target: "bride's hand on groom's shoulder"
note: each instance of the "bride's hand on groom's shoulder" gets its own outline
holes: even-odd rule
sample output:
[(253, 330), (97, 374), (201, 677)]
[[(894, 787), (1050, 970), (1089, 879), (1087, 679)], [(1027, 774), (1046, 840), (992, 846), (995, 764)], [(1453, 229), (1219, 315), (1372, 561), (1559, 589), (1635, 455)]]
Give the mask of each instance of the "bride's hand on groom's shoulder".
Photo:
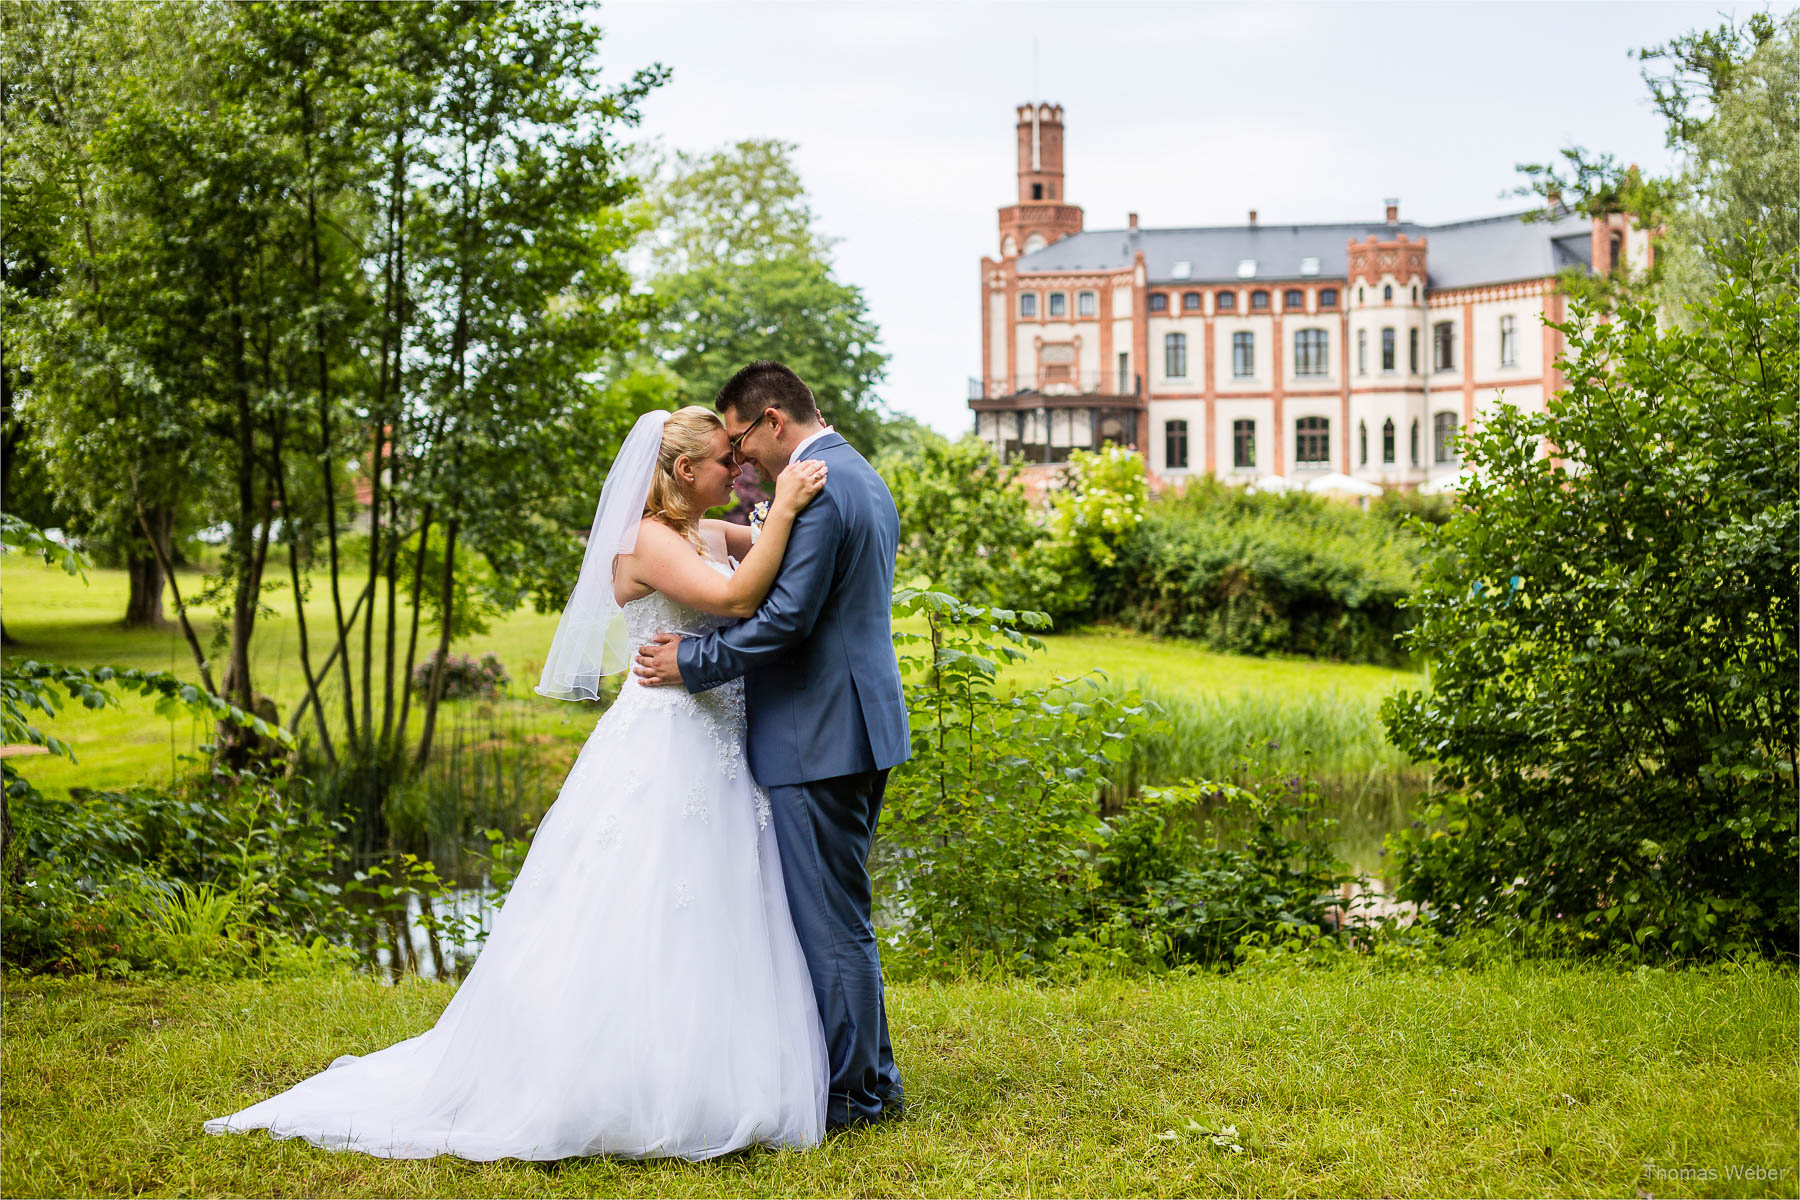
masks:
[(657, 634), (650, 642), (640, 647), (634, 659), (633, 672), (642, 686), (651, 687), (678, 685), (682, 682), (678, 660), (679, 635), (668, 633)]
[(824, 487), (827, 474), (826, 464), (819, 460), (803, 460), (789, 464), (776, 479), (776, 493), (773, 507), (796, 515), (808, 505)]

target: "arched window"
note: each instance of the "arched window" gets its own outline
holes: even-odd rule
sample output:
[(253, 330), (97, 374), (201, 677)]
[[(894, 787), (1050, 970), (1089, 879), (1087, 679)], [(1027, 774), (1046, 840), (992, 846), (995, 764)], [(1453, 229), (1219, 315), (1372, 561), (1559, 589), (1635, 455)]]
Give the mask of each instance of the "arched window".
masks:
[(1323, 376), (1328, 374), (1328, 335), (1325, 329), (1312, 328), (1296, 330), (1294, 357), (1296, 376)]
[(1251, 309), (1266, 309), (1269, 305), (1269, 291), (1258, 289), (1251, 292)]
[(1041, 234), (1033, 233), (1027, 237), (1025, 244), (1025, 253), (1030, 254), (1042, 249), (1048, 244), (1045, 238)]
[(1334, 288), (1324, 288), (1319, 291), (1318, 295), (1320, 308), (1335, 308), (1339, 300), (1338, 291)]
[(1037, 314), (1037, 294), (1030, 292), (1026, 292), (1019, 295), (1019, 315), (1023, 318), (1035, 318)]
[(1233, 377), (1244, 378), (1255, 375), (1254, 352), (1254, 335), (1249, 332), (1234, 332), (1232, 341), (1233, 361)]
[(1299, 289), (1287, 289), (1284, 294), (1284, 310), (1295, 311), (1303, 310), (1305, 305), (1304, 292)]
[(1359, 375), (1367, 375), (1367, 329), (1358, 329), (1357, 334), (1357, 371)]
[(1358, 421), (1359, 465), (1366, 466), (1368, 462), (1368, 442), (1366, 421)]
[(1392, 327), (1382, 329), (1381, 370), (1385, 372), (1393, 372), (1396, 368), (1396, 333)]
[(1199, 311), (1202, 307), (1202, 298), (1201, 293), (1192, 291), (1183, 293), (1182, 300), (1182, 307), (1184, 311)]
[(1154, 292), (1149, 295), (1149, 309), (1153, 312), (1166, 312), (1168, 307), (1168, 297), (1166, 293)]
[(1329, 464), (1329, 419), (1314, 416), (1297, 419), (1295, 426), (1296, 463), (1305, 466), (1324, 466)]
[(1011, 234), (1007, 234), (1002, 238), (1001, 249), (1003, 257), (1011, 257), (1017, 254), (1017, 243), (1015, 238)]
[(1411, 287), (1411, 301), (1416, 304), (1419, 298), (1419, 290), (1416, 284)]
[(1446, 411), (1435, 413), (1433, 420), (1433, 438), (1434, 462), (1441, 464), (1457, 462), (1455, 442), (1458, 422), (1455, 413)]
[(1385, 420), (1382, 431), (1382, 463), (1387, 464), (1394, 464), (1396, 457), (1396, 428), (1392, 418)]
[(1393, 290), (1392, 285), (1383, 285), (1383, 301), (1391, 301), (1393, 298)]
[(1067, 316), (1067, 297), (1065, 293), (1052, 291), (1049, 295), (1048, 306), (1048, 316), (1055, 318)]
[(1225, 291), (1217, 293), (1216, 299), (1216, 311), (1225, 312), (1235, 310), (1235, 292)]
[(1178, 419), (1165, 422), (1165, 469), (1184, 470), (1188, 468), (1188, 422)]
[(1416, 418), (1411, 422), (1410, 431), (1410, 463), (1414, 468), (1420, 464), (1419, 449), (1419, 439), (1420, 427), (1419, 422)]

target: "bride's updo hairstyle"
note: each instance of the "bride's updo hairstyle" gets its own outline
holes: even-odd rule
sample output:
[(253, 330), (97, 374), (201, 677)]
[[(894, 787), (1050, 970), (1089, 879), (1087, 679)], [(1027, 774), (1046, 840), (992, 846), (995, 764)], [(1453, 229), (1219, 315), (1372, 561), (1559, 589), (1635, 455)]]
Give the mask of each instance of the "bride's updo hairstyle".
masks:
[(683, 456), (696, 463), (712, 456), (715, 433), (724, 429), (723, 420), (712, 409), (692, 404), (672, 413), (665, 424), (656, 464), (645, 504), (644, 515), (659, 520), (680, 532), (704, 553), (704, 543), (699, 537), (697, 520), (700, 514), (676, 473), (676, 461)]

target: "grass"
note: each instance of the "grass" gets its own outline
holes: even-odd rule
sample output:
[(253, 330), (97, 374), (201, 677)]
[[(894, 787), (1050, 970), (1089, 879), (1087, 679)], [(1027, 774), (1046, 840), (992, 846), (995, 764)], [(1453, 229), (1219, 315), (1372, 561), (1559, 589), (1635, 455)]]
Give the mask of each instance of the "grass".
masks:
[[(1359, 728), (1363, 742), (1382, 743), (1373, 712), (1381, 697), (1421, 677), (1385, 668), (1290, 658), (1254, 658), (1217, 653), (1192, 644), (1116, 630), (1088, 629), (1048, 637), (1048, 651), (1008, 671), (1006, 679), (1027, 686), (1100, 668), (1110, 681), (1126, 686), (1142, 683), (1160, 695), (1190, 699), (1209, 697), (1266, 706), (1306, 696)], [(189, 650), (178, 631), (128, 631), (118, 626), (129, 588), (125, 571), (90, 570), (87, 586), (35, 561), (8, 560), (3, 564), (5, 628), (21, 643), (6, 650), (7, 660), (33, 658), (85, 666), (108, 664), (170, 671), (197, 680)], [(211, 737), (211, 723), (157, 717), (148, 702), (129, 702), (97, 712), (67, 706), (47, 727), (74, 746), (79, 762), (47, 758), (20, 760), (20, 768), (37, 786), (54, 789), (78, 785), (104, 788), (168, 780), (190, 768), (180, 758)], [(488, 632), (456, 640), (451, 650), (474, 655), (496, 653), (513, 678), (513, 697), (492, 703), (495, 715), (529, 735), (573, 743), (585, 738), (598, 716), (593, 709), (544, 699), (531, 694), (559, 615), (520, 611), (494, 620)], [(271, 612), (258, 620), (251, 651), (257, 689), (275, 698), (284, 721), (304, 694), (292, 593), (284, 585), (263, 597)], [(331, 604), (319, 575), (307, 603), (308, 625), (316, 649), (331, 621)], [(338, 676), (334, 670), (322, 686), (329, 712), (337, 714)], [(214, 627), (211, 612), (193, 614), (204, 647)], [(184, 596), (198, 594), (202, 575), (190, 570), (180, 577)], [(381, 660), (386, 610), (377, 610), (375, 656)], [(401, 606), (396, 620), (403, 637), (412, 610)], [(446, 720), (461, 707), (474, 708), (476, 702), (451, 702)], [(411, 719), (415, 733), (423, 717), (415, 703)], [(422, 631), (421, 659), (432, 646)], [(346, 608), (358, 588), (346, 587)]]
[[(199, 1124), (291, 1085), (345, 1052), (364, 1053), (429, 1028), (452, 993), (444, 984), (381, 985), (349, 976), (281, 983), (108, 984), (89, 981), (7, 981), (1, 1053), (7, 1088), (0, 1189), (5, 1195), (662, 1196), (868, 1195), (1794, 1196), (1797, 990), (1792, 972), (1763, 965), (1667, 973), (1536, 964), (1379, 971), (1359, 963), (1327, 970), (1042, 986), (980, 983), (891, 985), (888, 1010), (910, 1100), (907, 1120), (834, 1138), (812, 1152), (751, 1152), (704, 1164), (575, 1160), (552, 1164), (381, 1161), (253, 1135), (214, 1139)], [(1189, 1126), (1235, 1129), (1236, 1154)], [(1773, 1179), (1734, 1177), (1745, 1168), (1769, 1168)]]

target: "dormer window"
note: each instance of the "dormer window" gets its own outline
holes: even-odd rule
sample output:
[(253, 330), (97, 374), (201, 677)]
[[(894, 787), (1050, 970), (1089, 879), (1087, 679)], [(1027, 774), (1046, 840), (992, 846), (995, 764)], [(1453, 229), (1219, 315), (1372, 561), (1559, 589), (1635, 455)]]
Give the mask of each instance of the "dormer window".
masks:
[(1301, 260), (1300, 273), (1304, 276), (1318, 275), (1320, 267), (1320, 260), (1316, 257), (1305, 257)]
[(1188, 279), (1191, 274), (1191, 261), (1176, 261), (1171, 267), (1171, 277), (1175, 279)]
[(1257, 260), (1251, 258), (1240, 260), (1237, 270), (1237, 278), (1251, 278), (1255, 276), (1257, 267)]

